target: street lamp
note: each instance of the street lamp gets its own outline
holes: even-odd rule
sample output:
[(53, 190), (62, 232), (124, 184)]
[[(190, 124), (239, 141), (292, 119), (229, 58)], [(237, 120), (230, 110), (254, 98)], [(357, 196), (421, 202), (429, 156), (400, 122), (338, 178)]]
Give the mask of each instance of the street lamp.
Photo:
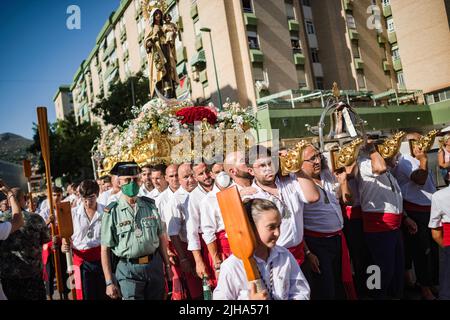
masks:
[(218, 81), (218, 77), (216, 65), (214, 52), (211, 34), (211, 29), (209, 28), (204, 27), (199, 29), (201, 30), (199, 31), (209, 33), (211, 48), (212, 52), (213, 62), (214, 67), (216, 84), (218, 93), (219, 106), (218, 108), (220, 112), (222, 109), (222, 99)]

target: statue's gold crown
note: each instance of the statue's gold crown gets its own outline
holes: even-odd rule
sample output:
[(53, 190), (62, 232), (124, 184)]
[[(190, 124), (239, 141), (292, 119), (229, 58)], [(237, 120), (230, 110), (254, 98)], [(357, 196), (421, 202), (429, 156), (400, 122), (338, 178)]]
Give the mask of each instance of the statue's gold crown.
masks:
[(360, 138), (356, 138), (356, 139), (340, 148), (339, 150), (331, 151), (332, 155), (333, 163), (334, 168), (332, 169), (335, 171), (344, 167), (349, 166), (354, 163), (357, 159), (361, 145), (363, 144), (364, 140)]
[(383, 143), (379, 145), (377, 145), (377, 150), (384, 159), (388, 159), (393, 157), (394, 156), (399, 152), (402, 140), (406, 133), (402, 131), (400, 131), (396, 133), (391, 137), (385, 139)]
[(165, 13), (167, 9), (167, 5), (165, 0), (141, 0), (141, 4), (143, 13), (145, 18), (148, 19), (150, 18), (150, 13), (155, 9), (159, 9), (164, 13)]
[(428, 152), (431, 148), (434, 142), (436, 136), (439, 132), (439, 130), (434, 129), (429, 132), (418, 140), (410, 140), (410, 145), (413, 151), (414, 148), (418, 148), (425, 152)]
[(294, 148), (288, 150), (286, 154), (280, 155), (280, 159), (281, 175), (285, 176), (291, 173), (295, 173), (300, 171), (303, 163), (303, 152), (306, 146), (311, 144), (305, 140), (301, 140)]

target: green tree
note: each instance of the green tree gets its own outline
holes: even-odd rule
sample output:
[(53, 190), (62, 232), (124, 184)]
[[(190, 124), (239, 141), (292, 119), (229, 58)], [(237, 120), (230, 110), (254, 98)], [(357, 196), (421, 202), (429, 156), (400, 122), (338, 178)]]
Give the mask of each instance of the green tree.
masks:
[(101, 118), (105, 124), (111, 124), (117, 126), (122, 126), (125, 121), (134, 118), (131, 110), (133, 105), (133, 92), (134, 94), (134, 106), (142, 107), (145, 103), (149, 101), (149, 82), (148, 78), (144, 77), (142, 73), (139, 73), (134, 76), (130, 77), (124, 82), (119, 82), (111, 86), (108, 97), (103, 97), (99, 96), (100, 100), (92, 109), (93, 114)]
[[(49, 125), (49, 134), (50, 156), (51, 170), (52, 178), (63, 177), (69, 181), (79, 181), (85, 179), (93, 178), (93, 171), (91, 159), (91, 150), (94, 144), (95, 140), (100, 134), (100, 127), (96, 124), (91, 124), (87, 122), (77, 124), (73, 112), (63, 120)], [(34, 134), (33, 138), (34, 142), (28, 151), (35, 155), (39, 155), (39, 170), (41, 173), (45, 172), (45, 168), (43, 160), (40, 156), (41, 149), (40, 146), (39, 134), (36, 123), (34, 126)]]

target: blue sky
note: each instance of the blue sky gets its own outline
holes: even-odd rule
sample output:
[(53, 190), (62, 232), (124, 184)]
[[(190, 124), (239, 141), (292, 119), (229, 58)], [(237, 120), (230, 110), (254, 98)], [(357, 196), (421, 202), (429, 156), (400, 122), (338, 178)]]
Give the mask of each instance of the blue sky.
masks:
[[(27, 138), (32, 138), (33, 133), (32, 128), (33, 122), (37, 122), (36, 107), (41, 105), (48, 107), (48, 118), (51, 123), (56, 120), (54, 104), (52, 100), (60, 84), (70, 84), (74, 75), (82, 60), (86, 58), (95, 44), (96, 37), (112, 11), (118, 7), (120, 0), (0, 0), (0, 9), (0, 133), (9, 132), (21, 135)], [(70, 17), (66, 12), (69, 5), (78, 5), (81, 11), (81, 30), (69, 30), (66, 26), (66, 20)]]

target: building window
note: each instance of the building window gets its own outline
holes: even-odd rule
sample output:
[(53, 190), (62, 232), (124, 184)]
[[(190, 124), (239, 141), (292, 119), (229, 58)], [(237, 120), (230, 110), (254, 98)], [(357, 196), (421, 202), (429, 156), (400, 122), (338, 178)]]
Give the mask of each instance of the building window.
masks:
[(390, 5), (390, 0), (382, 0), (382, 6), (385, 7)]
[(253, 13), (253, 11), (252, 0), (242, 0), (243, 10), (244, 12), (249, 13)]
[(296, 53), (302, 53), (302, 49), (300, 43), (300, 41), (298, 37), (291, 37), (291, 42), (292, 48), (295, 54)]
[(255, 64), (253, 67), (253, 73), (254, 81), (265, 81), (264, 71), (263, 68), (262, 64)]
[(394, 48), (396, 49), (392, 49), (392, 60), (395, 60), (400, 59), (399, 50), (398, 48)]
[(296, 17), (293, 3), (291, 2), (293, 1), (285, 1), (285, 5), (287, 18), (289, 20), (296, 20)]
[(366, 88), (365, 81), (364, 73), (362, 71), (358, 70), (357, 73), (357, 80), (359, 89), (364, 89)]
[(356, 29), (356, 25), (355, 20), (353, 16), (354, 15), (348, 14), (347, 15), (347, 24), (349, 28), (351, 28)]
[(360, 58), (360, 52), (358, 44), (354, 42), (352, 42), (352, 51), (354, 58)]
[(200, 23), (198, 18), (195, 22), (194, 20), (194, 31), (196, 36), (197, 36), (201, 35), (200, 27), (201, 29)]
[(310, 34), (315, 34), (315, 30), (313, 22), (310, 20), (306, 20), (306, 25), (307, 33)]
[(249, 47), (251, 49), (260, 49), (257, 33), (253, 31), (247, 31), (247, 35)]
[(300, 65), (297, 65), (296, 68), (297, 77), (299, 86), (299, 88), (302, 88), (307, 86), (306, 81), (306, 75), (305, 71), (304, 66)]
[(311, 5), (310, 0), (302, 0), (302, 4), (303, 6), (307, 6), (310, 7)]
[(312, 48), (311, 51), (312, 62), (315, 63), (319, 63), (319, 59), (318, 50), (314, 48)]
[(125, 71), (125, 73), (127, 77), (131, 75), (131, 67), (130, 62), (128, 59), (125, 63), (124, 67)]
[(172, 19), (172, 22), (175, 23), (178, 21), (179, 17), (179, 13), (177, 4), (174, 5), (170, 8), (169, 13)]
[(397, 74), (397, 78), (399, 87), (405, 87), (405, 82), (403, 72), (398, 72)]
[(323, 77), (316, 77), (315, 80), (317, 89), (322, 90), (324, 90), (324, 81)]
[(127, 50), (128, 52), (128, 41), (124, 41), (122, 44), (122, 50), (124, 54)]
[(140, 47), (140, 54), (141, 58), (145, 58), (147, 55), (147, 54), (144, 44), (141, 44)]
[(387, 26), (388, 32), (393, 32), (395, 31), (394, 22), (392, 17), (391, 17), (387, 19)]

